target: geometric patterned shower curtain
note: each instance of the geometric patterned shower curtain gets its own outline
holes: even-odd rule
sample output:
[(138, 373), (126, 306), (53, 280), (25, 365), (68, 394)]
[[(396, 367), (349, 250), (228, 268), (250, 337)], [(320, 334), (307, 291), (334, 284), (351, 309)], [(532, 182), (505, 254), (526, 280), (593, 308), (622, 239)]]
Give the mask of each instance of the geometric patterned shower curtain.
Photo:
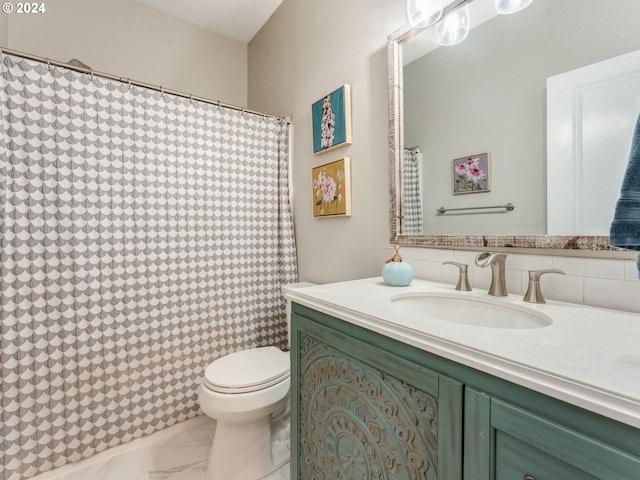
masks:
[(297, 280), (296, 257), (288, 189), (288, 129), (284, 122), (3, 54), (0, 75), (0, 230), (1, 303), (0, 342), (0, 479), (18, 480), (82, 458), (199, 414), (196, 389), (207, 364), (223, 354), (256, 346), (286, 344), (286, 317), (281, 285)]
[(402, 182), (401, 199), (402, 222), (401, 220), (401, 233), (407, 235), (419, 235), (423, 234), (423, 217), (422, 208), (421, 177), (420, 172), (422, 159), (422, 155), (418, 147), (403, 148), (402, 168), (401, 173)]

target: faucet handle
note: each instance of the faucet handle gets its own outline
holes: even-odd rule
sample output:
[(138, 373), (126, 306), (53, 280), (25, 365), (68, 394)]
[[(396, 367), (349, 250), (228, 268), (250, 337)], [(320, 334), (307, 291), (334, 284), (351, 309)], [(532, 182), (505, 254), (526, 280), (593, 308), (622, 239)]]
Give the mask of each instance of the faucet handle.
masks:
[(541, 276), (548, 273), (553, 273), (564, 274), (565, 272), (561, 270), (557, 269), (544, 269), (542, 270), (535, 270), (529, 271), (529, 281), (528, 288), (523, 298), (523, 301), (531, 303), (540, 303), (538, 304), (546, 303), (542, 293), (539, 281)]
[(457, 284), (455, 289), (459, 291), (471, 291), (472, 289), (469, 282), (468, 277), (468, 265), (466, 264), (456, 262), (452, 261), (446, 261), (441, 264), (444, 265), (453, 265), (459, 268), (459, 276)]

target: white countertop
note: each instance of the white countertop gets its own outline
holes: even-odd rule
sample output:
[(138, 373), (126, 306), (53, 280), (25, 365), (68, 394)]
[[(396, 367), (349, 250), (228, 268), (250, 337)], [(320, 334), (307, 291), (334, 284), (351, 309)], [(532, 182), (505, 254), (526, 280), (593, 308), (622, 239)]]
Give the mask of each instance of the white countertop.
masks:
[(622, 312), (553, 301), (538, 305), (523, 302), (520, 296), (493, 298), (497, 301), (530, 308), (551, 317), (553, 324), (542, 328), (522, 329), (504, 329), (460, 324), (413, 315), (392, 302), (391, 298), (402, 293), (424, 292), (455, 293), (486, 298), (488, 292), (479, 289), (469, 292), (458, 292), (450, 285), (415, 279), (409, 287), (389, 287), (379, 278), (374, 278), (299, 288), (284, 295), (292, 301), (443, 357), (540, 392), (624, 423), (640, 428), (640, 314)]

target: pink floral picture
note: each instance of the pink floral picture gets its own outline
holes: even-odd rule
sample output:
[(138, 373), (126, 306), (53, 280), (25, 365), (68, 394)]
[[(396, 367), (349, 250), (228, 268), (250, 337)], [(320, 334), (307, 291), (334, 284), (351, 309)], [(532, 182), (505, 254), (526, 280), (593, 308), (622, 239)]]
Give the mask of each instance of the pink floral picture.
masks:
[(460, 158), (453, 160), (453, 194), (490, 192), (490, 171), (489, 153), (483, 153)]
[(321, 154), (339, 147), (351, 144), (351, 110), (350, 87), (347, 83), (339, 88), (323, 97), (312, 104), (313, 150), (315, 154)]
[(346, 157), (340, 160), (317, 167), (312, 169), (313, 193), (313, 209), (314, 217), (341, 216), (351, 216), (350, 170), (350, 159)]

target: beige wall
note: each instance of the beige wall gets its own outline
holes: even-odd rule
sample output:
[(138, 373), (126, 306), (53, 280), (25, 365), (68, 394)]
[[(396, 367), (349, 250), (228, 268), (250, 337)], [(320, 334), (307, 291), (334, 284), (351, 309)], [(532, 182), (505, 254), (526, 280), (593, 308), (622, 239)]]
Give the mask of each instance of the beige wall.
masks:
[[(383, 248), (388, 246), (387, 83), (386, 36), (405, 22), (405, 0), (328, 0), (320, 2), (304, 0), (285, 0), (280, 7), (249, 45), (249, 108), (279, 115), (292, 115), (294, 124), (293, 175), (295, 227), (298, 245), (300, 279), (306, 281), (325, 282), (379, 275), (383, 260), (391, 254)], [(343, 83), (351, 84), (352, 104), (353, 145), (317, 156), (313, 154), (311, 132), (311, 104)], [(312, 215), (311, 182), (311, 168), (344, 157), (351, 157), (352, 179), (352, 217), (315, 219)]]
[(26, 15), (0, 14), (0, 46), (64, 62), (76, 57), (95, 70), (141, 81), (239, 106), (247, 106), (247, 46), (243, 44), (150, 8), (133, 0), (56, 0), (46, 3), (47, 13)]

